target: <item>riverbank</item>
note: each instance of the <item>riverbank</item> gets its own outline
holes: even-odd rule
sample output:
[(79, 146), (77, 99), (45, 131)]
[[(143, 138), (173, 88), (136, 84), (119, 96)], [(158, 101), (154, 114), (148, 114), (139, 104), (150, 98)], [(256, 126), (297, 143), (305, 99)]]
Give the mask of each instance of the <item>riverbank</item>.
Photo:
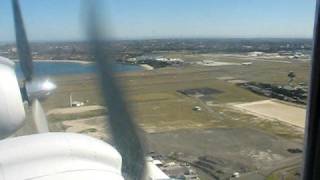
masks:
[[(35, 60), (33, 65), (34, 67), (34, 75), (37, 76), (41, 77), (46, 76), (66, 75), (85, 74), (96, 73), (97, 69), (95, 63), (93, 62), (84, 61), (72, 60)], [(130, 65), (117, 63), (115, 64), (114, 65), (114, 72), (119, 73), (129, 72), (142, 71), (145, 69), (138, 65)], [(15, 69), (18, 76), (18, 77), (22, 77), (22, 71), (18, 61), (16, 61), (16, 64)]]
[[(91, 64), (95, 63), (90, 61), (74, 60), (32, 60), (35, 62), (39, 62), (54, 63), (72, 63), (83, 64), (83, 65), (87, 64)], [(20, 61), (18, 60), (12, 60), (16, 63)]]

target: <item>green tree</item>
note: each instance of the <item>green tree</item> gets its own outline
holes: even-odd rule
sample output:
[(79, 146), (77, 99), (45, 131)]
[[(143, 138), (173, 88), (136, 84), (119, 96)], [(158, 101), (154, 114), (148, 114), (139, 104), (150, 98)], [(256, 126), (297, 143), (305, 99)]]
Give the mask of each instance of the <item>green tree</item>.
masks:
[(288, 82), (291, 87), (293, 84), (293, 82), (296, 76), (294, 72), (292, 71), (291, 70), (288, 74), (288, 79), (289, 77)]

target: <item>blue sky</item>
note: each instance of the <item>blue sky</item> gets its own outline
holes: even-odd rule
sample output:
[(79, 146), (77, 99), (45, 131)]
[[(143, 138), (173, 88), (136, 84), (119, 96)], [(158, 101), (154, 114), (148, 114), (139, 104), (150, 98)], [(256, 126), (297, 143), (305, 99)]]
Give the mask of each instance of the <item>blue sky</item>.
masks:
[[(111, 27), (113, 37), (124, 39), (167, 38), (204, 38), (208, 37), (217, 38), (231, 37), (256, 38), (271, 37), (308, 38), (312, 37), (314, 15), (316, 0), (105, 0), (105, 8), (109, 21), (107, 24)], [(83, 20), (85, 16), (80, 0), (21, 0), (21, 6), (28, 34), (30, 40), (80, 40), (84, 39), (83, 25)], [(10, 0), (0, 0), (0, 41), (14, 41), (13, 21)]]

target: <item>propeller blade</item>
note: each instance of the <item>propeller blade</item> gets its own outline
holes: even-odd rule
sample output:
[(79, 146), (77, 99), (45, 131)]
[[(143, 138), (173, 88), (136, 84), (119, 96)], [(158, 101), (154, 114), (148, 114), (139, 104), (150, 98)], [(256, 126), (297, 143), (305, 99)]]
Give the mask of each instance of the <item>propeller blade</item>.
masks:
[(46, 118), (46, 114), (45, 114), (43, 109), (38, 99), (34, 99), (32, 103), (32, 116), (35, 126), (37, 132), (40, 133), (45, 133), (49, 132), (47, 119)]
[(98, 19), (103, 17), (98, 17), (97, 13), (102, 12), (97, 10), (100, 4), (95, 1), (87, 1), (88, 12), (87, 13), (89, 16), (87, 24), (87, 29), (90, 40), (91, 53), (96, 63), (100, 80), (103, 96), (109, 112), (109, 122), (114, 143), (117, 149), (120, 153), (123, 159), (122, 172), (126, 179), (138, 179), (136, 180), (144, 179), (144, 173), (145, 161), (143, 147), (138, 135), (138, 130), (129, 112), (125, 101), (117, 80), (114, 75), (114, 66), (110, 56), (111, 52), (106, 52), (103, 48), (104, 43), (102, 29), (100, 29), (101, 25), (102, 25)]
[(30, 81), (32, 78), (33, 71), (33, 67), (32, 58), (28, 41), (24, 25), (20, 8), (19, 1), (17, 0), (12, 0), (13, 11), (14, 15), (14, 22), (15, 26), (16, 42), (17, 48), (20, 61), (21, 68), (26, 81)]

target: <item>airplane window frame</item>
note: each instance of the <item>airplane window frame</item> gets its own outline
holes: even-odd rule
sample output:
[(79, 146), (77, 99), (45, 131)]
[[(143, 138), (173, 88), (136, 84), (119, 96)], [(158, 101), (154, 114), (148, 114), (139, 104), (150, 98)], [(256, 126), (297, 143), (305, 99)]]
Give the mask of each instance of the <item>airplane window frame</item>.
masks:
[(316, 180), (320, 179), (320, 172), (318, 168), (320, 167), (320, 146), (319, 142), (320, 138), (320, 112), (318, 111), (320, 107), (320, 46), (320, 1), (317, 0), (316, 7), (314, 28), (313, 47), (310, 77), (309, 93), (308, 102), (308, 107), (306, 119), (305, 134), (305, 140), (303, 169), (302, 180)]

